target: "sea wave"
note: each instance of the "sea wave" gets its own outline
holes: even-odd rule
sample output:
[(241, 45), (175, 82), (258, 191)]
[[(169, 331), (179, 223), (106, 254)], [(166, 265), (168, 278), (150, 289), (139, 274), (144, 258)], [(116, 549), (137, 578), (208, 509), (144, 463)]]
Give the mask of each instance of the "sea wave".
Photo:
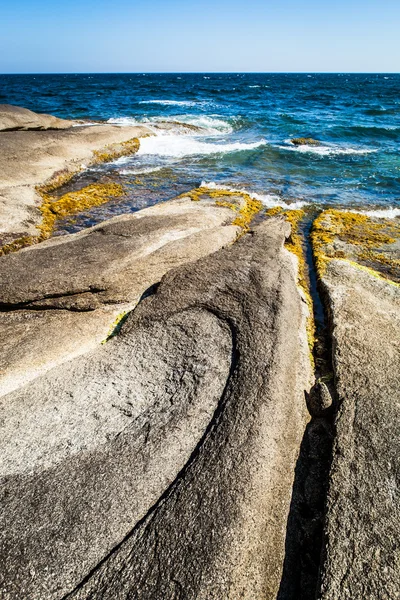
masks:
[(298, 146), (291, 144), (290, 140), (286, 140), (288, 145), (278, 145), (277, 147), (283, 150), (292, 151), (302, 153), (310, 153), (322, 156), (349, 155), (364, 155), (378, 152), (378, 149), (355, 148), (351, 147), (327, 145), (314, 146), (312, 145), (300, 145)]
[(366, 140), (369, 142), (373, 140), (398, 140), (400, 136), (400, 128), (397, 124), (395, 125), (378, 126), (372, 125), (352, 125), (347, 127), (339, 126), (332, 127), (329, 132), (329, 134), (337, 139), (349, 139)]
[(215, 135), (232, 133), (234, 128), (232, 124), (216, 115), (199, 115), (187, 114), (185, 115), (170, 116), (166, 119), (161, 117), (157, 117), (152, 121), (158, 122), (162, 121), (167, 122), (178, 122), (195, 126), (204, 129), (209, 133)]
[(211, 181), (212, 182), (202, 181), (200, 186), (213, 190), (229, 191), (236, 193), (246, 193), (252, 198), (264, 203), (262, 204), (268, 208), (282, 207), (287, 210), (295, 210), (301, 208), (310, 203), (301, 200), (290, 203), (288, 203), (283, 200), (279, 196), (271, 194), (261, 194), (244, 189), (236, 188)]
[(143, 155), (154, 155), (166, 157), (181, 158), (188, 156), (219, 154), (253, 150), (262, 146), (266, 145), (266, 141), (262, 140), (252, 143), (233, 142), (231, 143), (217, 143), (205, 142), (190, 136), (168, 135), (162, 135), (162, 136), (143, 138), (136, 156)]
[(192, 101), (170, 100), (144, 100), (139, 102), (139, 104), (156, 104), (168, 106), (195, 106), (199, 104), (202, 104), (202, 102), (196, 101)]
[(106, 123), (122, 126), (136, 126), (145, 125), (150, 126), (153, 124), (158, 124), (163, 122), (176, 124), (180, 123), (192, 125), (199, 127), (205, 130), (205, 134), (219, 135), (232, 133), (234, 128), (232, 124), (216, 115), (201, 115), (185, 114), (183, 115), (161, 116), (156, 116), (151, 118), (145, 117), (139, 119), (132, 117), (122, 117), (110, 118)]
[(378, 218), (392, 219), (395, 218), (400, 217), (400, 208), (387, 207), (389, 208), (370, 210), (348, 210), (345, 212), (353, 212), (371, 217)]

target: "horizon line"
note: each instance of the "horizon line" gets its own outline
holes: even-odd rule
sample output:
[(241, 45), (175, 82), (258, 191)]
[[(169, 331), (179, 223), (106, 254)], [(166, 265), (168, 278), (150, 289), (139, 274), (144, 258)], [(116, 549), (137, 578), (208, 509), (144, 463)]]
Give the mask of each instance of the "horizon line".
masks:
[(342, 75), (399, 75), (400, 71), (143, 71), (61, 71), (57, 72), (53, 71), (35, 72), (8, 72), (0, 73), (0, 76), (5, 75), (178, 75), (212, 74), (216, 75), (221, 74), (238, 74), (269, 75), (280, 74), (282, 75), (307, 74), (321, 75), (325, 74)]

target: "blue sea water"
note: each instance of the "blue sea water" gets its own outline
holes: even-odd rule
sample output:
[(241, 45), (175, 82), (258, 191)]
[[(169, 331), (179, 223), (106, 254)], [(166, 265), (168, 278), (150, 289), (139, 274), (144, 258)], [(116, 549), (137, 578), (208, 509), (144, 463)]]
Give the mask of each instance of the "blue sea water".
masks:
[[(84, 224), (121, 212), (132, 210), (170, 198), (203, 182), (246, 190), (260, 195), (267, 206), (279, 204), (297, 206), (308, 204), (392, 210), (392, 214), (400, 214), (400, 74), (242, 74), (126, 74), (0, 75), (0, 102), (21, 105), (36, 111), (52, 113), (62, 117), (113, 122), (122, 126), (141, 122), (180, 121), (204, 127), (201, 135), (183, 135), (173, 131), (167, 135), (143, 139), (138, 155), (98, 168), (92, 177), (121, 180), (130, 188), (127, 198), (90, 211), (83, 218)], [(320, 141), (322, 145), (297, 147), (289, 141), (295, 137), (311, 137)]]

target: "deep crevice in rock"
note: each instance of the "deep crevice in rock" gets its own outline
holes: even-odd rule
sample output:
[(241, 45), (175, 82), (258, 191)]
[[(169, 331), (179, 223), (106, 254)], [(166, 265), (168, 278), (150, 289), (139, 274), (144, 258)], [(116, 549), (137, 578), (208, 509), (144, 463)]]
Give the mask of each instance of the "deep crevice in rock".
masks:
[[(314, 600), (318, 597), (319, 577), (322, 560), (323, 542), (326, 501), (334, 435), (334, 411), (337, 403), (332, 360), (330, 317), (325, 295), (316, 273), (310, 236), (314, 214), (302, 222), (301, 232), (304, 238), (306, 261), (316, 329), (313, 353), (315, 365), (315, 376), (316, 384), (309, 394), (318, 394), (319, 381), (325, 386), (332, 398), (332, 406), (319, 414), (315, 413), (305, 430), (295, 471), (295, 476), (286, 533), (285, 554), (282, 578), (277, 600)], [(306, 394), (305, 400), (309, 408), (311, 404)]]
[(55, 309), (56, 310), (68, 310), (82, 312), (93, 310), (93, 308), (79, 308), (77, 307), (69, 308), (58, 306), (34, 304), (37, 303), (54, 300), (56, 301), (65, 298), (77, 297), (86, 294), (91, 294), (95, 295), (102, 292), (106, 291), (106, 288), (104, 288), (93, 286), (89, 286), (88, 288), (68, 291), (52, 294), (44, 294), (43, 296), (23, 302), (8, 303), (0, 301), (0, 312), (9, 312), (21, 310), (34, 310), (38, 311)]

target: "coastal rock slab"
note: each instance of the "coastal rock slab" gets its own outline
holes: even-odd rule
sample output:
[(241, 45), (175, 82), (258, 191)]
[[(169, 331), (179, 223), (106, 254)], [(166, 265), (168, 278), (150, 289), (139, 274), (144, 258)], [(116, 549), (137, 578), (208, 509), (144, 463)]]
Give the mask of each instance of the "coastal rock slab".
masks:
[(42, 202), (42, 198), (35, 188), (58, 174), (65, 174), (78, 171), (93, 161), (93, 153), (103, 151), (109, 144), (120, 144), (153, 132), (148, 127), (140, 126), (93, 125), (74, 127), (60, 131), (6, 131), (0, 133), (0, 246), (20, 237), (31, 235), (38, 235), (37, 225), (41, 223), (42, 217), (39, 207)]
[[(374, 270), (384, 277), (394, 281), (400, 284), (400, 219), (388, 217), (385, 211), (373, 211), (373, 216), (363, 213), (330, 209), (322, 212), (314, 222), (312, 235), (313, 239), (314, 252), (317, 264), (321, 266), (332, 258), (343, 258)], [(378, 216), (381, 212), (382, 216)]]
[(368, 599), (393, 600), (400, 597), (400, 553), (399, 534), (400, 512), (400, 464), (399, 441), (400, 415), (400, 287), (363, 268), (344, 260), (333, 259), (327, 262), (322, 280), (330, 312), (333, 343), (333, 359), (339, 407), (336, 418), (336, 436), (329, 482), (325, 531), (326, 543), (322, 568), (320, 598), (324, 600), (343, 600)]
[(5, 104), (0, 104), (0, 132), (6, 131), (25, 130), (38, 130), (61, 129), (67, 129), (73, 126), (75, 122), (70, 120), (61, 119), (52, 115), (37, 113), (22, 107)]
[(1, 547), (2, 598), (9, 600), (21, 599), (21, 589), (30, 600), (101, 598), (176, 599), (232, 599), (262, 600), (276, 598), (283, 565), (286, 525), (297, 453), (307, 420), (304, 393), (309, 377), (304, 306), (296, 285), (296, 264), (283, 246), (289, 225), (272, 218), (230, 247), (168, 272), (155, 293), (144, 299), (129, 316), (118, 335), (103, 346), (50, 372), (1, 400), (4, 448)]
[(51, 367), (88, 350), (107, 338), (115, 318), (125, 311), (133, 308), (147, 289), (159, 281), (169, 269), (204, 256), (234, 241), (240, 230), (231, 224), (236, 214), (231, 209), (214, 205), (214, 200), (205, 198), (200, 202), (193, 202), (188, 198), (179, 198), (129, 215), (119, 216), (99, 225), (75, 234), (54, 238), (40, 244), (0, 257), (0, 395), (7, 393)]

